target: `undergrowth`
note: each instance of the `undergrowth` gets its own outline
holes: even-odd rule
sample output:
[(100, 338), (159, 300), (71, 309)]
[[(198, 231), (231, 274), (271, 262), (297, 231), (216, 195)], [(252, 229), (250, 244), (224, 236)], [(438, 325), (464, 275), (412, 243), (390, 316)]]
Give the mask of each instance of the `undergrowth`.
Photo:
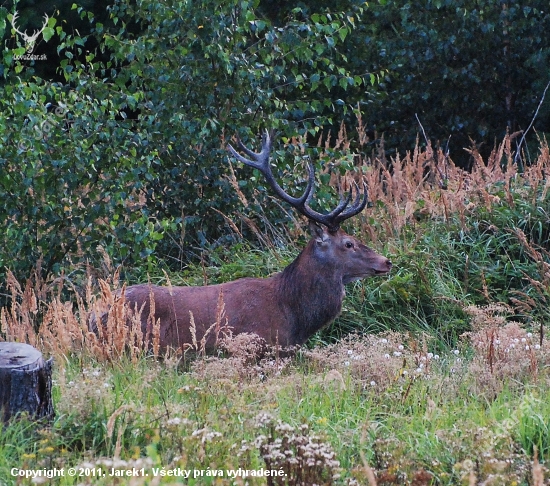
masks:
[[(23, 417), (11, 421), (0, 436), (0, 484), (31, 484), (11, 474), (12, 468), (29, 470), (75, 467), (108, 475), (57, 478), (52, 484), (127, 484), (374, 485), (541, 485), (549, 478), (550, 442), (550, 406), (546, 396), (550, 380), (550, 345), (547, 336), (550, 290), (548, 147), (543, 140), (536, 163), (519, 173), (507, 137), (484, 162), (474, 150), (472, 173), (460, 171), (443, 153), (427, 148), (394, 160), (357, 158), (375, 203), (348, 229), (393, 260), (394, 270), (389, 277), (371, 279), (348, 286), (342, 315), (334, 324), (311, 339), (307, 346), (287, 356), (274, 349), (257, 358), (258, 344), (253, 336), (242, 335), (223, 341), (219, 354), (189, 353), (155, 347), (155, 331), (144, 337), (136, 319), (129, 327), (125, 306), (117, 291), (124, 286), (106, 254), (104, 269), (89, 269), (43, 280), (39, 270), (23, 284), (8, 274), (10, 304), (0, 310), (0, 339), (26, 342), (55, 357), (54, 388), (56, 417), (51, 424), (36, 424)], [(266, 276), (285, 267), (297, 253), (299, 244), (283, 248), (271, 241), (271, 251), (258, 251), (244, 244), (227, 250), (218, 249), (178, 275), (158, 274), (147, 277), (154, 283), (190, 285), (211, 284), (243, 276)], [(88, 323), (111, 307), (104, 334), (89, 332)], [(134, 468), (147, 471), (150, 476), (125, 478), (109, 473)], [(159, 473), (173, 470), (191, 471), (188, 479)], [(257, 477), (250, 474), (266, 468), (283, 475)], [(345, 186), (352, 180), (342, 175), (330, 182)], [(48, 479), (36, 478), (32, 484), (48, 483)], [(225, 216), (238, 232), (237, 221)]]

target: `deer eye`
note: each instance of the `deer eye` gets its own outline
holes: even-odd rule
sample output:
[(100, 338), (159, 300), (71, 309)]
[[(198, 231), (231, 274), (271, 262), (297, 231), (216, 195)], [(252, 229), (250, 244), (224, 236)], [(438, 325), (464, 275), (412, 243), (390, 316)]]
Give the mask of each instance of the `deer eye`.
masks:
[(348, 240), (345, 244), (345, 247), (348, 248), (348, 249), (353, 247), (353, 243), (349, 241)]

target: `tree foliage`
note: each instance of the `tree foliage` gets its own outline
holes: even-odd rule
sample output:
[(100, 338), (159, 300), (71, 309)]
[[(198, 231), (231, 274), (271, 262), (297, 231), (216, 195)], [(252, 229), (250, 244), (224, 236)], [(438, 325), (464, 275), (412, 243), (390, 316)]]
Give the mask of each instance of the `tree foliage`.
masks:
[[(364, 83), (361, 77), (351, 75), (343, 66), (347, 60), (337, 50), (358, 20), (351, 12), (309, 16), (297, 7), (282, 28), (256, 16), (257, 1), (212, 2), (142, 1), (136, 3), (120, 0), (110, 7), (109, 25), (97, 21), (92, 13), (74, 5), (74, 10), (93, 27), (87, 37), (65, 31), (65, 26), (54, 23), (62, 82), (41, 80), (27, 63), (16, 57), (24, 54), (24, 46), (4, 49), (4, 80), (1, 99), (0, 212), (6, 228), (1, 237), (0, 268), (11, 267), (23, 278), (40, 258), (45, 271), (56, 271), (79, 259), (91, 257), (99, 244), (119, 261), (154, 263), (151, 254), (163, 243), (161, 254), (184, 258), (177, 236), (185, 232), (189, 241), (201, 244), (223, 236), (223, 220), (218, 212), (231, 214), (238, 198), (224, 176), (227, 171), (226, 142), (237, 132), (246, 142), (269, 125), (289, 136), (309, 130), (313, 133), (337, 111), (346, 111), (346, 103), (333, 104), (331, 92)], [(4, 9), (4, 21), (12, 20)]]
[[(0, 214), (5, 226), (0, 238), (0, 268), (10, 267), (24, 278), (41, 258), (44, 271), (59, 271), (82, 259), (93, 258), (99, 244), (119, 262), (155, 264), (154, 253), (169, 262), (181, 262), (210, 242), (228, 242), (223, 215), (233, 215), (242, 207), (228, 179), (226, 144), (235, 133), (250, 145), (266, 126), (279, 129), (283, 142), (298, 134), (312, 137), (324, 129), (338, 127), (343, 119), (352, 129), (358, 109), (374, 138), (384, 136), (387, 149), (409, 149), (419, 131), (416, 114), (430, 137), (448, 145), (455, 162), (472, 141), (489, 146), (506, 131), (527, 127), (549, 77), (550, 13), (544, 0), (532, 0), (523, 6), (501, 0), (353, 1), (295, 4), (253, 0), (203, 1), (117, 0), (99, 16), (97, 5), (70, 7), (87, 29), (73, 29), (52, 11), (39, 51), (48, 52), (48, 62), (56, 67), (55, 77), (47, 80), (43, 61), (20, 60), (26, 48), (10, 25), (14, 11), (0, 6), (0, 36), (3, 40), (0, 78)], [(315, 155), (315, 147), (283, 150), (279, 145), (276, 155), (279, 171), (287, 177), (303, 155)], [(237, 167), (240, 188), (248, 195), (266, 193), (259, 176)], [(538, 130), (548, 131), (548, 110), (544, 104), (535, 125)], [(330, 192), (319, 192), (321, 206), (329, 204)], [(299, 179), (289, 182), (290, 190), (299, 190)], [(269, 217), (276, 221), (280, 214), (269, 209)]]
[[(409, 146), (420, 131), (415, 115), (419, 117), (428, 136), (446, 146), (448, 141), (453, 160), (467, 166), (467, 154), (462, 150), (473, 142), (484, 146), (483, 152), (491, 150), (495, 139), (501, 140), (506, 131), (526, 130), (530, 122), (546, 85), (550, 80), (550, 12), (546, 0), (531, 0), (523, 4), (501, 0), (435, 0), (421, 1), (401, 0), (395, 1), (380, 0), (370, 3), (363, 20), (347, 44), (349, 52), (355, 52), (348, 69), (376, 72), (384, 69), (387, 73), (377, 92), (363, 95), (365, 118), (379, 134), (384, 134), (387, 147), (394, 148), (405, 142)], [(536, 127), (543, 131), (549, 131), (550, 113), (547, 102), (538, 116)]]

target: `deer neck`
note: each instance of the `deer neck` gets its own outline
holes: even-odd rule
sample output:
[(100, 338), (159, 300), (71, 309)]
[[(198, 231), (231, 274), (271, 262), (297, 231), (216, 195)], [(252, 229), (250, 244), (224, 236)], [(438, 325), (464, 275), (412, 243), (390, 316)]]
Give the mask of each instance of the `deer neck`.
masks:
[(312, 250), (310, 243), (297, 259), (278, 275), (280, 292), (279, 292), (281, 308), (285, 310), (289, 316), (293, 344), (302, 344), (313, 334), (336, 318), (340, 314), (343, 298), (345, 294), (341, 269), (335, 265), (320, 260)]

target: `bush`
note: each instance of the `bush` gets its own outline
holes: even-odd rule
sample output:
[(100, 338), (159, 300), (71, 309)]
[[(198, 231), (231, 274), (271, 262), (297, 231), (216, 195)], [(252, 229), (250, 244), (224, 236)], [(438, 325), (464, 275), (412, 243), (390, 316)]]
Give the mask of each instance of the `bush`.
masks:
[[(146, 0), (135, 4), (119, 0), (110, 10), (109, 25), (98, 22), (91, 13), (74, 6), (83, 20), (89, 19), (93, 31), (88, 37), (65, 33), (62, 26), (55, 27), (62, 82), (48, 83), (14, 57), (22, 48), (4, 50), (4, 79), (1, 88), (0, 106), (5, 116), (0, 123), (0, 216), (5, 223), (0, 252), (0, 268), (10, 267), (18, 278), (26, 278), (40, 258), (44, 274), (71, 271), (78, 262), (96, 259), (96, 247), (101, 246), (117, 263), (126, 262), (128, 269), (139, 264), (143, 273), (154, 266), (153, 252), (178, 265), (196, 253), (192, 245), (203, 247), (217, 240), (225, 242), (233, 236), (225, 228), (223, 216), (236, 212), (238, 197), (229, 180), (226, 144), (236, 132), (248, 143), (267, 126), (281, 129), (287, 136), (319, 128), (303, 118), (315, 117), (332, 104), (330, 90), (363, 82), (343, 69), (335, 47), (345, 39), (354, 24), (354, 16), (341, 14), (312, 19), (296, 9), (284, 27), (275, 27), (256, 16), (257, 2), (203, 2), (199, 4), (161, 3)], [(248, 195), (259, 190), (261, 202), (264, 189), (253, 176), (241, 177), (237, 168), (239, 188)], [(320, 101), (310, 102), (309, 93), (318, 92)], [(2, 26), (12, 17), (2, 17)]]

